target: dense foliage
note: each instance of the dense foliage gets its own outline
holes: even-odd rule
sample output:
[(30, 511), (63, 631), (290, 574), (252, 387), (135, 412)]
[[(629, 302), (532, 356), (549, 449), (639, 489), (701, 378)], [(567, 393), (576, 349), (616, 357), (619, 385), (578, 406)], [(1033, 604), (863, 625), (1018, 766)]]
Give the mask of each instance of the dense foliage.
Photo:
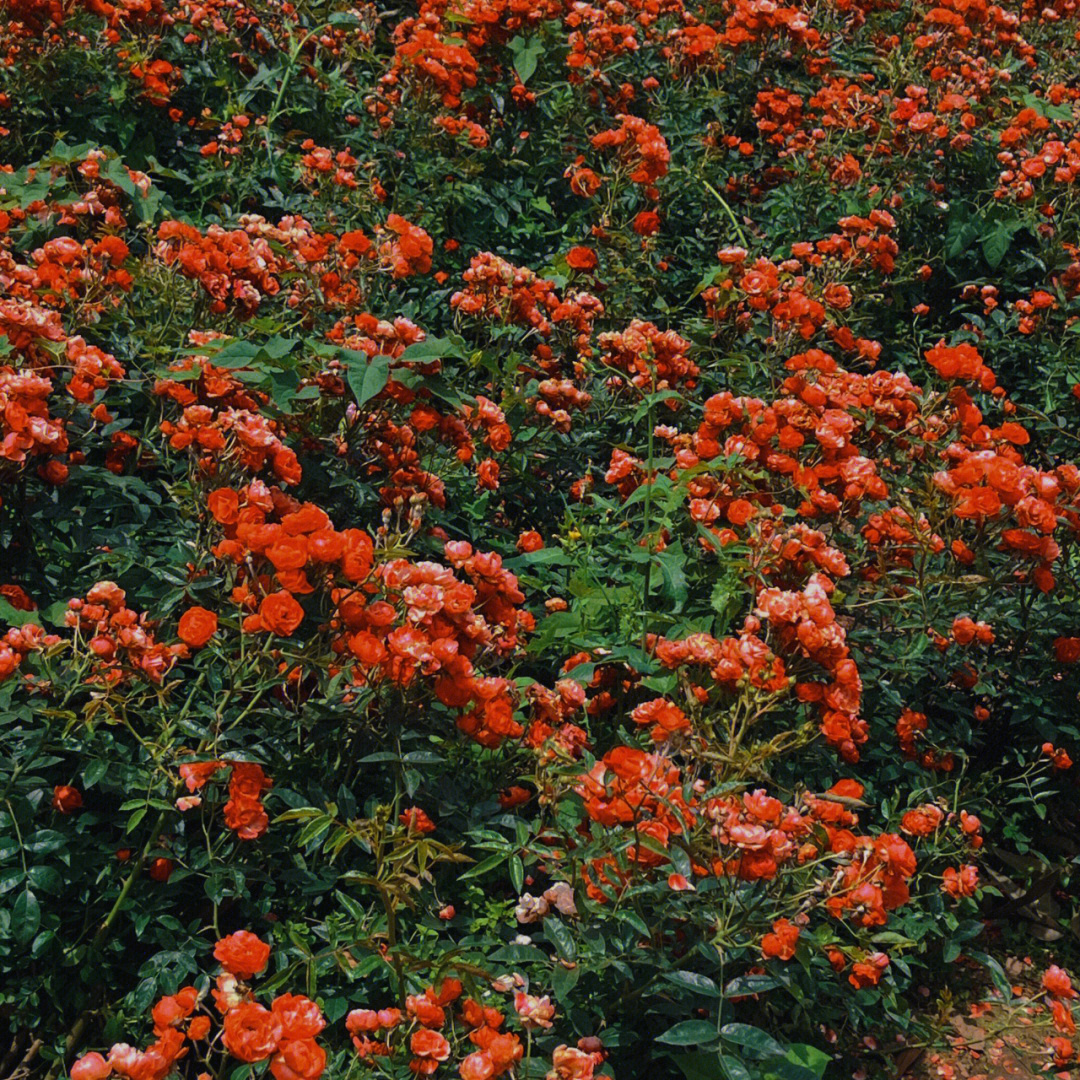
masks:
[(1077, 936), (1080, 643), (1080, 17), (1075, 0), (941, 0), (411, 0), (399, 7), (334, 0), (4, 0), (0, 136), (0, 1012), (11, 1039), (1, 1075), (74, 1078), (427, 1076), (736, 1080), (892, 1075), (891, 1054), (927, 1039), (936, 995), (959, 965), (981, 965), (997, 994), (1011, 995), (994, 936), (1038, 901), (1054, 954), (1031, 1014), (1058, 1069), (1074, 1061), (1070, 942)]

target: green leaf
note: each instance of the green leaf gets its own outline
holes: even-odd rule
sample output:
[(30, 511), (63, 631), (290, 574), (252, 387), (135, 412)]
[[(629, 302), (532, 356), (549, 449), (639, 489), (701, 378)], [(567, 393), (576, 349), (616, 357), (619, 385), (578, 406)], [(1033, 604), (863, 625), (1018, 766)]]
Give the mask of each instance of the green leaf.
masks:
[(554, 945), (561, 958), (567, 961), (574, 961), (576, 957), (576, 946), (572, 934), (562, 921), (556, 917), (550, 915), (545, 918), (543, 923), (545, 934)]
[(987, 968), (996, 987), (1008, 1001), (1012, 999), (1012, 988), (1009, 978), (999, 962), (984, 952), (976, 950), (967, 950), (966, 956)]
[(788, 1048), (786, 1060), (809, 1071), (812, 1075), (818, 1078), (822, 1077), (831, 1060), (828, 1054), (809, 1044), (791, 1044)]
[(724, 996), (731, 997), (746, 996), (764, 992), (781, 985), (776, 978), (766, 975), (743, 975), (729, 981), (724, 988)]
[(18, 944), (25, 944), (34, 938), (40, 926), (41, 920), (41, 909), (36, 895), (27, 887), (16, 899), (11, 911), (11, 928), (13, 937)]
[(672, 1060), (681, 1071), (687, 1080), (721, 1080), (721, 1064), (719, 1056), (715, 1052), (699, 1051), (691, 1053), (672, 1056)]
[(225, 345), (211, 357), (211, 361), (214, 366), (228, 368), (247, 367), (260, 352), (261, 347), (254, 343), (241, 340), (234, 340)]
[[(350, 353), (347, 363), (347, 381), (358, 405), (364, 405), (382, 391), (389, 380), (390, 370), (390, 357), (378, 355), (368, 360), (366, 354), (343, 350)], [(354, 359), (361, 356), (362, 360)]]
[(719, 1059), (719, 1063), (727, 1080), (752, 1080), (751, 1074), (747, 1068), (739, 1059), (726, 1055), (720, 1055)]
[(695, 993), (718, 998), (724, 996), (719, 988), (712, 979), (704, 975), (687, 971), (674, 971), (664, 973), (663, 977), (666, 981)]
[(96, 759), (89, 762), (83, 770), (83, 776), (84, 786), (88, 788), (92, 787), (104, 777), (108, 770), (108, 762), (100, 759)]
[(489, 856), (464, 873), (459, 876), (459, 880), (464, 880), (480, 876), (486, 873), (506, 861), (507, 857), (506, 852), (502, 852)]
[(758, 1056), (762, 1057), (785, 1056), (786, 1048), (761, 1029), (743, 1023), (732, 1023), (723, 1026), (720, 1030), (721, 1036), (727, 1041), (746, 1048)]
[(714, 1041), (717, 1037), (717, 1030), (715, 1024), (704, 1020), (688, 1020), (676, 1024), (657, 1037), (656, 1041), (668, 1045), (695, 1045)]
[(46, 893), (59, 893), (63, 888), (63, 878), (57, 870), (50, 866), (38, 865), (29, 868), (28, 877), (31, 884)]
[(463, 355), (459, 347), (447, 339), (429, 337), (422, 341), (409, 346), (401, 353), (399, 360), (407, 362), (430, 362), (440, 359), (450, 357), (462, 359)]
[(1004, 259), (1012, 244), (1015, 235), (1023, 226), (1022, 222), (1014, 221), (1000, 221), (993, 225), (992, 230), (981, 238), (981, 244), (984, 256), (991, 269), (996, 269)]
[(552, 988), (556, 998), (560, 1001), (565, 1001), (576, 985), (580, 975), (581, 968), (577, 966), (568, 969), (561, 964), (556, 966), (552, 974), (551, 981)]
[(0, 627), (20, 627), (29, 623), (39, 623), (40, 615), (35, 611), (25, 611), (14, 608), (7, 600), (0, 598)]
[(513, 66), (522, 84), (526, 84), (531, 76), (535, 73), (540, 57), (543, 53), (544, 47), (542, 41), (535, 38), (516, 51)]

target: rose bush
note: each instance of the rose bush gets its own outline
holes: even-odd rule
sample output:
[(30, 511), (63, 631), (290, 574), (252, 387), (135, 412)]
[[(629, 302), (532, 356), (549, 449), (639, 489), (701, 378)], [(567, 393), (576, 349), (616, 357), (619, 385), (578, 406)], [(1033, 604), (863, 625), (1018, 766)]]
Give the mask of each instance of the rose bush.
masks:
[(997, 938), (1036, 903), (1053, 951), (1035, 1010), (1049, 1065), (1073, 1063), (1076, 904), (1080, 520), (1080, 251), (1077, 6), (834, 3), (436, 0), (408, 4), (11, 0), (4, 25), (0, 215), (0, 972), (0, 1012), (10, 1031), (3, 1075), (141, 1080), (270, 1072), (276, 1080), (347, 1076), (785, 1078), (885, 1074), (894, 1052), (932, 1036), (936, 1014), (924, 1004), (963, 965), (984, 967), (995, 993), (1012, 997)]

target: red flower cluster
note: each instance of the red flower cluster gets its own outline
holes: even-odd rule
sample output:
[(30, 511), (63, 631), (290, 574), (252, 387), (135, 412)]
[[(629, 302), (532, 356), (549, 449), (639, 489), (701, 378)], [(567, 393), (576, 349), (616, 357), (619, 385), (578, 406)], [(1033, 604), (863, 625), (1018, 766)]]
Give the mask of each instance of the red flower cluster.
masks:
[(76, 647), (83, 646), (95, 662), (93, 680), (114, 685), (125, 679), (129, 673), (137, 673), (155, 683), (160, 683), (176, 661), (177, 648), (155, 642), (152, 624), (145, 614), (140, 614), (126, 606), (126, 593), (113, 582), (105, 581), (94, 585), (84, 598), (70, 599), (64, 623), (76, 631)]
[(229, 798), (224, 807), (225, 824), (242, 840), (254, 840), (263, 835), (268, 828), (269, 820), (261, 800), (262, 794), (272, 786), (272, 781), (258, 764), (226, 759), (182, 764), (179, 768), (179, 775), (189, 792), (199, 791), (219, 771), (226, 768), (232, 769), (229, 780)]
[(693, 389), (700, 368), (685, 355), (691, 347), (690, 343), (672, 330), (660, 331), (653, 323), (633, 320), (624, 331), (604, 333), (599, 336), (598, 343), (602, 353), (600, 362), (625, 372), (633, 386), (646, 393), (677, 387)]
[[(245, 982), (265, 969), (271, 948), (250, 932), (240, 931), (218, 941), (213, 953), (227, 973), (218, 976), (211, 996), (222, 1018), (222, 1045), (237, 1060), (251, 1064), (271, 1058), (270, 1071), (275, 1080), (318, 1080), (325, 1067), (326, 1053), (315, 1040), (326, 1024), (317, 1004), (302, 995), (284, 994), (275, 998), (269, 1009), (256, 1002)], [(72, 1080), (105, 1080), (114, 1073), (129, 1080), (162, 1080), (191, 1049), (208, 1038), (213, 1023), (209, 1011), (193, 1015), (202, 1005), (200, 991), (190, 986), (160, 1000), (152, 1009), (156, 1042), (142, 1052), (126, 1044), (114, 1044), (107, 1058), (98, 1053), (86, 1054), (71, 1067)]]
[(339, 590), (336, 597), (343, 635), (334, 645), (342, 654), (347, 650), (358, 661), (357, 675), (365, 681), (385, 679), (407, 689), (418, 673), (432, 680), (435, 695), (446, 707), (462, 711), (457, 721), (458, 727), (484, 746), (498, 746), (506, 737), (519, 737), (524, 731), (514, 718), (514, 704), (510, 684), (504, 679), (479, 676), (474, 663), (484, 651), (503, 656), (517, 648), (519, 630), (531, 629), (532, 619), (517, 607), (524, 599), (513, 574), (504, 569), (497, 554), (475, 554), (467, 543), (449, 542), (446, 546), (446, 561), (466, 575), (468, 582), (461, 582), (450, 568), (429, 562), (412, 563), (401, 558), (381, 565), (373, 576), (384, 598), (370, 604), (356, 591)]
[(594, 148), (601, 149), (615, 148), (630, 172), (630, 181), (642, 185), (652, 185), (667, 173), (670, 160), (670, 152), (667, 144), (658, 128), (636, 116), (621, 114), (616, 116), (620, 127), (593, 135), (591, 141)]

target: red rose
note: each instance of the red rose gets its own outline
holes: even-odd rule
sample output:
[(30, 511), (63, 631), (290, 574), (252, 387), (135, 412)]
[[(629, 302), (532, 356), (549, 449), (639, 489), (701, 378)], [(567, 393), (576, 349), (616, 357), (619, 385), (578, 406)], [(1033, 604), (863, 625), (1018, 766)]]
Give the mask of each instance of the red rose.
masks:
[(275, 1052), (281, 1037), (281, 1021), (269, 1010), (254, 1002), (242, 1002), (225, 1014), (223, 1025), (224, 1030), (223, 1041), (226, 1048), (234, 1056), (245, 1062), (253, 1063), (265, 1059)]
[(151, 879), (161, 883), (167, 882), (171, 876), (175, 865), (171, 859), (164, 857), (157, 857), (150, 863), (149, 872)]
[(540, 533), (534, 530), (521, 532), (517, 540), (516, 546), (519, 551), (525, 553), (530, 553), (542, 549), (544, 545)]
[(786, 961), (794, 957), (800, 930), (788, 920), (783, 918), (773, 922), (773, 931), (765, 935), (762, 940), (762, 953), (766, 958), (773, 957)]
[(282, 1042), (279, 1052), (272, 1061), (270, 1071), (276, 1080), (316, 1080), (323, 1072), (326, 1062), (326, 1052), (312, 1039), (293, 1039)]
[(444, 1061), (450, 1056), (450, 1046), (447, 1040), (439, 1032), (425, 1028), (417, 1031), (410, 1037), (410, 1048), (413, 1054), (418, 1057), (431, 1059), (437, 1061)]
[(303, 995), (283, 994), (273, 1001), (271, 1008), (282, 1024), (283, 1038), (287, 1040), (302, 1040), (313, 1039), (325, 1028), (325, 1020), (318, 1006), (315, 1002)]
[(283, 636), (289, 636), (298, 628), (304, 617), (304, 610), (289, 592), (282, 590), (265, 596), (260, 606), (259, 615), (262, 629)]
[(267, 831), (269, 823), (268, 815), (259, 801), (230, 799), (225, 805), (223, 811), (226, 826), (235, 832), (240, 840), (256, 840)]
[(100, 1053), (88, 1053), (75, 1062), (69, 1070), (69, 1077), (73, 1080), (104, 1080), (111, 1075), (113, 1069)]
[(221, 488), (210, 493), (207, 500), (208, 509), (214, 518), (221, 524), (234, 524), (238, 521), (239, 501), (238, 492), (230, 488)]
[(191, 648), (198, 649), (204, 647), (217, 631), (218, 625), (218, 616), (214, 612), (199, 606), (192, 606), (180, 618), (178, 626), (178, 634), (181, 640)]
[(264, 970), (268, 962), (271, 947), (251, 932), (240, 930), (219, 940), (215, 945), (214, 956), (226, 970), (240, 978), (248, 979)]
[(408, 807), (399, 817), (399, 821), (410, 830), (426, 834), (435, 831), (436, 827), (424, 810), (417, 807)]
[(1055, 658), (1059, 663), (1072, 664), (1080, 660), (1080, 637), (1057, 637), (1054, 642)]
[(62, 814), (69, 814), (83, 806), (83, 800), (81, 794), (77, 788), (69, 785), (60, 785), (55, 787), (52, 802), (52, 807)]
[(659, 230), (660, 224), (660, 217), (655, 211), (641, 211), (636, 216), (632, 224), (633, 229), (638, 235), (645, 236), (652, 236)]
[(569, 250), (566, 257), (567, 264), (572, 269), (584, 271), (595, 269), (599, 263), (594, 251), (588, 247), (576, 246)]

